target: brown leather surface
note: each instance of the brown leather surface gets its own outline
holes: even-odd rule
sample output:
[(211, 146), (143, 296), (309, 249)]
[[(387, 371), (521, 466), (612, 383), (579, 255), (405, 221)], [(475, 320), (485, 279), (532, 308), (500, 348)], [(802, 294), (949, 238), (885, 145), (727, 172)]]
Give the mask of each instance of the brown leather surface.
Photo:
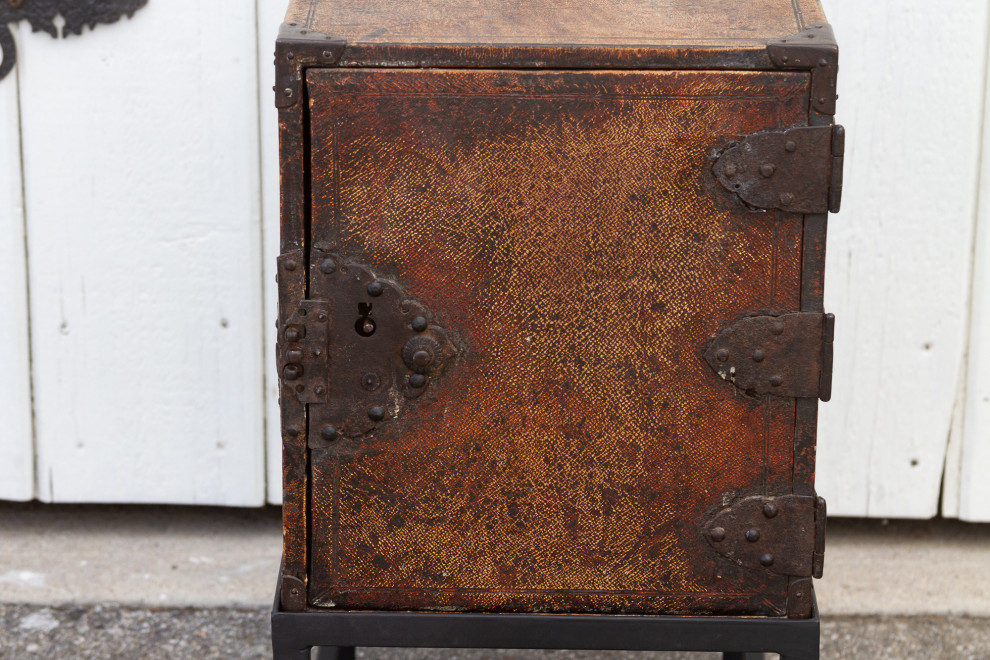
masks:
[(292, 0), (285, 19), (325, 34), (344, 38), (353, 43), (416, 43), (567, 44), (665, 44), (738, 46), (748, 44), (758, 44), (796, 32), (806, 24), (826, 21), (818, 0), (666, 0), (659, 2), (652, 0), (479, 0), (408, 0), (403, 2), (355, 0), (328, 2), (324, 0)]
[[(706, 341), (742, 314), (801, 308), (802, 216), (751, 212), (718, 186), (711, 174), (712, 150), (743, 134), (807, 123), (808, 74), (797, 72), (534, 72), (442, 70), (310, 70), (313, 244), (364, 262), (378, 274), (400, 281), (461, 342), (463, 353), (401, 417), (381, 424), (358, 450), (312, 449), (310, 603), (340, 608), (781, 614), (788, 582), (781, 576), (736, 567), (715, 554), (701, 535), (702, 521), (725, 502), (743, 494), (792, 492), (795, 400), (747, 397), (713, 374), (701, 357)], [(346, 309), (336, 323), (347, 331)]]

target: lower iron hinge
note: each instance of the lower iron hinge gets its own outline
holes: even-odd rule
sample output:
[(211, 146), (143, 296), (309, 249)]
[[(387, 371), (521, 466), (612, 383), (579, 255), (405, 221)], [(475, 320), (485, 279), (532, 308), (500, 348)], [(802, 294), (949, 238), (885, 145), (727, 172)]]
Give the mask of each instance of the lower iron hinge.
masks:
[(280, 379), (294, 392), (301, 403), (325, 403), (327, 399), (328, 358), (327, 354), (330, 325), (329, 302), (320, 300), (299, 300), (295, 305), (286, 321), (280, 328), (277, 356)]
[(704, 349), (704, 358), (715, 374), (749, 395), (771, 395), (796, 398), (815, 397), (827, 402), (831, 397), (834, 315), (814, 312), (793, 312), (776, 315), (758, 315), (745, 317), (719, 332)]
[(714, 515), (704, 524), (703, 534), (716, 552), (741, 567), (797, 577), (821, 577), (823, 571), (825, 528), (825, 500), (816, 496), (781, 495), (777, 496), (750, 496), (739, 500)]

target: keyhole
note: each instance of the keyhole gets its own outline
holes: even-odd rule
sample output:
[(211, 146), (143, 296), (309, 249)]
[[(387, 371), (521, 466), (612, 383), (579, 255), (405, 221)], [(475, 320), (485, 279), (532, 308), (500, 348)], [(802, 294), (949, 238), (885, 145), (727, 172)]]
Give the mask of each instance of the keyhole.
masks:
[(369, 337), (374, 334), (376, 327), (374, 320), (370, 316), (372, 309), (372, 303), (358, 303), (358, 309), (359, 317), (355, 323), (355, 330), (360, 336)]

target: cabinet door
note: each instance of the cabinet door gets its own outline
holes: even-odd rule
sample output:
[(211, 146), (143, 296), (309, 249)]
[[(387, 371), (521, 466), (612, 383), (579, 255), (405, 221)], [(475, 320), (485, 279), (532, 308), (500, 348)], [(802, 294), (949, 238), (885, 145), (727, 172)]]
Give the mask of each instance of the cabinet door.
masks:
[[(746, 134), (807, 124), (807, 73), (696, 71), (311, 70), (309, 71), (311, 182), (309, 298), (326, 300), (330, 321), (327, 401), (310, 403), (311, 547), (309, 602), (320, 607), (508, 611), (780, 614), (787, 604), (787, 577), (736, 565), (712, 550), (702, 523), (733, 499), (749, 494), (790, 494), (795, 489), (795, 399), (746, 395), (716, 375), (703, 357), (706, 344), (726, 325), (747, 314), (801, 309), (803, 216), (750, 210), (716, 182), (711, 170), (716, 152)], [(433, 340), (425, 366), (415, 364), (409, 342), (428, 334)], [(427, 378), (418, 388), (410, 379), (419, 372)]]

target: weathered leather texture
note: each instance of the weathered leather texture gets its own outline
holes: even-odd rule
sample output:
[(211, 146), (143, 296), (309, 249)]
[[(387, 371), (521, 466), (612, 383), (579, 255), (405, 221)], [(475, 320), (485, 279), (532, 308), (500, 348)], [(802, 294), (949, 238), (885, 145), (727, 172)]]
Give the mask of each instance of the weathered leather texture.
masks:
[[(310, 604), (321, 607), (546, 612), (781, 614), (786, 606), (787, 579), (769, 572), (740, 568), (718, 556), (702, 536), (701, 522), (735, 497), (792, 492), (795, 400), (746, 396), (715, 375), (702, 358), (706, 342), (742, 315), (801, 309), (802, 216), (751, 211), (715, 181), (711, 169), (715, 153), (741, 135), (807, 123), (809, 75), (802, 72), (653, 71), (611, 72), (326, 69), (309, 71), (312, 178), (312, 245), (342, 254), (403, 285), (460, 343), (461, 354), (399, 418), (384, 421), (364, 441), (312, 449)], [(353, 332), (352, 310), (331, 310), (337, 327)]]

